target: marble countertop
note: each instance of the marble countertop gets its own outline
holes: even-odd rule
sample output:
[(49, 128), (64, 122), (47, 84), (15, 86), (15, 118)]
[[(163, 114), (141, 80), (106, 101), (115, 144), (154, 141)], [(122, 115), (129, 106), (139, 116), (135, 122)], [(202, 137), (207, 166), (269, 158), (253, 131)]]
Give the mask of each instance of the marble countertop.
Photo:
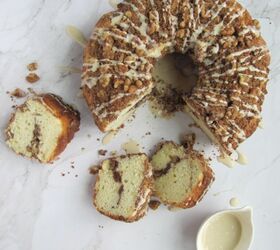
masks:
[[(185, 114), (179, 114), (172, 120), (155, 119), (145, 106), (137, 111), (135, 119), (127, 125), (106, 148), (98, 139), (102, 139), (102, 135), (93, 124), (91, 116), (83, 99), (78, 97), (80, 82), (80, 74), (69, 74), (61, 72), (60, 66), (81, 67), (82, 48), (67, 36), (64, 28), (68, 25), (76, 25), (89, 37), (95, 23), (103, 12), (113, 9), (106, 0), (47, 0), (1, 0), (0, 5), (0, 128), (0, 250), (116, 250), (135, 249), (172, 250), (195, 249), (195, 237), (200, 224), (208, 215), (223, 209), (230, 208), (229, 201), (232, 197), (238, 197), (241, 206), (250, 205), (254, 210), (255, 237), (252, 250), (277, 249), (280, 244), (279, 232), (280, 228), (280, 196), (278, 192), (280, 188), (280, 149), (279, 145), (280, 133), (280, 64), (280, 4), (279, 0), (262, 1), (258, 0), (245, 0), (241, 1), (262, 24), (262, 33), (267, 41), (272, 54), (271, 77), (263, 112), (264, 129), (258, 129), (255, 134), (240, 147), (246, 153), (250, 164), (230, 169), (213, 160), (212, 165), (216, 175), (216, 180), (206, 197), (195, 208), (184, 211), (172, 212), (163, 207), (156, 211), (150, 211), (144, 219), (136, 223), (128, 224), (113, 221), (97, 213), (92, 204), (91, 197), (91, 188), (94, 178), (88, 172), (89, 166), (96, 163), (101, 159), (97, 154), (98, 149), (117, 150), (121, 151), (120, 144), (131, 138), (139, 141), (144, 151), (148, 152), (161, 138), (177, 140), (180, 133), (195, 131), (204, 149), (210, 151), (212, 147), (207, 139), (198, 129), (186, 126), (192, 121)], [(24, 81), (27, 72), (26, 65), (35, 60), (39, 63), (39, 74), (42, 80), (31, 87), (38, 92), (53, 92), (62, 96), (66, 101), (75, 105), (81, 113), (82, 119), (81, 128), (70, 145), (55, 163), (49, 166), (45, 166), (16, 155), (6, 147), (3, 132), (12, 109), (12, 105), (22, 103), (21, 99), (12, 101), (6, 92), (18, 87), (25, 89), (31, 86)], [(140, 129), (136, 126), (140, 121), (143, 125)], [(152, 133), (148, 136), (144, 136), (147, 131)]]

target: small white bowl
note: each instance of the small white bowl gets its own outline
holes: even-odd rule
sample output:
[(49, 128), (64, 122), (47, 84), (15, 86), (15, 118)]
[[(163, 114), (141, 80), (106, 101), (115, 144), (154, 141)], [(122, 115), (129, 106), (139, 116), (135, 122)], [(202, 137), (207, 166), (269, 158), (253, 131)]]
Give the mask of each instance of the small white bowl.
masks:
[(221, 216), (225, 216), (226, 219), (226, 215), (232, 215), (239, 221), (241, 229), (241, 233), (240, 238), (237, 244), (232, 250), (248, 250), (250, 247), (253, 240), (253, 229), (252, 212), (252, 208), (250, 207), (243, 207), (245, 208), (238, 209), (226, 210), (216, 213), (205, 220), (201, 226), (198, 232), (196, 242), (197, 250), (212, 250), (206, 247), (205, 244), (205, 240), (204, 238), (207, 233), (207, 228), (210, 224), (215, 225), (211, 223), (213, 223), (218, 220), (214, 220)]

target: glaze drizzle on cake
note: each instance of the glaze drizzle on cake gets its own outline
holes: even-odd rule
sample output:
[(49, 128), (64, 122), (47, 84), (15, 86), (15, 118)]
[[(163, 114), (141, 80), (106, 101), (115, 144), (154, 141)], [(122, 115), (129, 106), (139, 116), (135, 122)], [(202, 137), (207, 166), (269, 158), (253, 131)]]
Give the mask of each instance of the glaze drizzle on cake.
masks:
[(225, 153), (231, 154), (238, 146), (243, 141), (255, 131), (261, 119), (260, 113), (266, 91), (266, 86), (268, 79), (270, 56), (265, 42), (261, 36), (259, 30), (260, 26), (257, 20), (252, 19), (247, 10), (234, 0), (218, 0), (214, 1), (200, 0), (191, 1), (167, 0), (126, 0), (118, 5), (118, 9), (103, 16), (97, 24), (88, 44), (85, 49), (82, 79), (83, 92), (98, 127), (103, 131), (108, 131), (116, 129), (125, 121), (127, 113), (150, 93), (155, 84), (152, 77), (152, 70), (156, 61), (165, 55), (171, 53), (187, 53), (192, 57), (199, 70), (198, 80), (190, 95), (185, 95), (186, 109), (213, 141), (217, 143)]

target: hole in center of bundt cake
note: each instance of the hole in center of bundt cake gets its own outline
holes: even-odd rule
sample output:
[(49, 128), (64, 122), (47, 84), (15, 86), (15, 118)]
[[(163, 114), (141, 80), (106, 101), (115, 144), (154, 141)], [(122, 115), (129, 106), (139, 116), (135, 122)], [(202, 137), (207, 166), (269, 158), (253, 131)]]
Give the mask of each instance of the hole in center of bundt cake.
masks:
[(158, 61), (155, 66), (152, 74), (155, 82), (155, 86), (152, 92), (150, 104), (152, 111), (163, 116), (168, 116), (178, 111), (182, 110), (184, 103), (182, 97), (190, 93), (192, 89), (195, 85), (197, 81), (198, 77), (198, 71), (197, 67), (190, 56), (187, 54), (182, 54), (174, 53), (165, 56)]

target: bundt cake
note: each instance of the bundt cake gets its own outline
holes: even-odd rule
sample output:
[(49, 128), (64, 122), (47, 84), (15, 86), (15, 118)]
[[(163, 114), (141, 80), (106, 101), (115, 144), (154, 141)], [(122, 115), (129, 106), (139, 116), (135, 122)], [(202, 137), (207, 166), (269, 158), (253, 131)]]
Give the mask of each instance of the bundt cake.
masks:
[(152, 158), (151, 163), (153, 168), (154, 184), (154, 195), (159, 198), (162, 203), (173, 208), (189, 208), (195, 206), (197, 202), (201, 200), (208, 189), (208, 188), (214, 179), (213, 173), (207, 162), (201, 154), (191, 149), (186, 150), (183, 146), (178, 145), (172, 142), (164, 142), (159, 145), (158, 149)]
[(37, 95), (29, 99), (22, 105), (16, 108), (16, 111), (12, 115), (6, 130), (6, 143), (15, 152), (24, 156), (36, 159), (43, 163), (48, 163), (54, 160), (65, 148), (72, 139), (75, 133), (79, 130), (80, 120), (79, 112), (75, 110), (70, 106), (64, 103), (61, 98), (53, 94), (44, 94), (40, 95)]
[(252, 18), (247, 10), (234, 0), (126, 0), (119, 4), (117, 10), (106, 14), (99, 20), (85, 49), (82, 78), (83, 93), (97, 125), (103, 132), (116, 129), (124, 122), (130, 111), (150, 93), (155, 84), (152, 75), (153, 68), (156, 62), (165, 55), (172, 53), (189, 54), (198, 68), (198, 81), (190, 94), (183, 97), (186, 103), (185, 111), (191, 114), (200, 127), (207, 133), (212, 140), (218, 144), (225, 153), (231, 154), (238, 146), (243, 141), (255, 131), (261, 119), (260, 113), (266, 92), (266, 86), (268, 79), (270, 58), (268, 49), (264, 40), (259, 33), (260, 26), (258, 21)]
[(98, 173), (95, 185), (93, 198), (95, 207), (99, 212), (116, 220), (119, 220), (127, 222), (131, 222), (136, 221), (143, 217), (146, 213), (152, 190), (152, 168), (145, 154), (129, 154), (124, 156), (114, 157), (103, 161)]

